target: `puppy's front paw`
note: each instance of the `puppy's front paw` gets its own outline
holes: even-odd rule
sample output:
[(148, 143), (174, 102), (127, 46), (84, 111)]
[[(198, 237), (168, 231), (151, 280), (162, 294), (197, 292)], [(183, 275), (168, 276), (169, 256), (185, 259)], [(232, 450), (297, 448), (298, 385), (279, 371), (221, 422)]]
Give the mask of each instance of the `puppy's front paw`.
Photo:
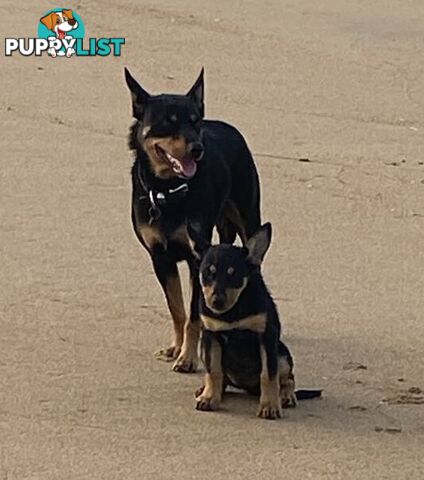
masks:
[(282, 395), (281, 398), (281, 404), (282, 408), (286, 409), (287, 408), (295, 408), (297, 405), (297, 401), (296, 396), (293, 391), (292, 393), (291, 393), (287, 395)]
[(219, 398), (211, 397), (209, 397), (203, 394), (202, 394), (196, 398), (196, 410), (203, 411), (214, 411), (218, 409), (219, 408), (220, 400)]
[(48, 49), (48, 53), (52, 58), (53, 56), (53, 58), (57, 56), (57, 53), (55, 48), (52, 47)]
[(75, 49), (73, 48), (68, 48), (66, 51), (66, 55), (68, 58), (75, 54)]
[(271, 402), (261, 402), (258, 409), (257, 413), (257, 417), (265, 419), (272, 420), (279, 418), (281, 418), (281, 409), (279, 404), (274, 404)]
[(294, 388), (294, 382), (290, 382), (289, 384), (280, 386), (280, 392), (281, 404), (282, 408), (292, 408), (296, 407), (297, 403), (297, 400)]
[(181, 353), (175, 362), (172, 368), (173, 371), (181, 373), (192, 373), (196, 372), (197, 368), (197, 355), (192, 354), (192, 355)]

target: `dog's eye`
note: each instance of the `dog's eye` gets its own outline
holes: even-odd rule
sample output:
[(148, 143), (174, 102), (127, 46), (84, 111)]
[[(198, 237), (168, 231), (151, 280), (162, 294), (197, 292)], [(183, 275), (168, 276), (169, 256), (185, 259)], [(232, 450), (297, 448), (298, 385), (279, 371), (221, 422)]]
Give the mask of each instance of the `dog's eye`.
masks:
[(57, 18), (56, 23), (56, 24), (60, 24), (61, 22), (60, 18)]
[(215, 265), (210, 265), (209, 268), (209, 273), (214, 274), (216, 273), (216, 269)]
[(169, 121), (172, 123), (176, 123), (177, 121), (177, 115), (173, 114), (169, 116)]
[(231, 265), (227, 270), (227, 274), (230, 275), (232, 275), (234, 273), (234, 269)]
[(198, 115), (193, 114), (191, 115), (190, 116), (190, 122), (194, 125), (198, 123), (200, 119), (196, 116)]

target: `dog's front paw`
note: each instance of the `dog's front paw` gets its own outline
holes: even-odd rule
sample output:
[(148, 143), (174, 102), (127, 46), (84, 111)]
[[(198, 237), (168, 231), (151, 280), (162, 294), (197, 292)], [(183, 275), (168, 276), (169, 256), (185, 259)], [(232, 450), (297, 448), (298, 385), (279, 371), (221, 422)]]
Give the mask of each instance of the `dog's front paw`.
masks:
[(182, 352), (177, 359), (174, 364), (172, 368), (173, 371), (181, 373), (192, 373), (196, 372), (197, 368), (197, 354), (185, 354)]
[(47, 51), (50, 56), (54, 58), (55, 57), (57, 56), (57, 53), (55, 48), (52, 47), (47, 50), (49, 51)]
[(218, 409), (220, 403), (220, 399), (215, 397), (210, 397), (203, 394), (202, 394), (196, 398), (196, 410), (203, 411), (214, 411)]
[(164, 348), (155, 353), (156, 358), (159, 360), (167, 362), (175, 361), (178, 357), (180, 353), (181, 349), (181, 347), (177, 346), (169, 346), (171, 347)]
[(68, 58), (75, 54), (75, 49), (73, 48), (67, 48), (66, 53), (66, 55)]
[(281, 408), (279, 404), (274, 404), (271, 402), (261, 402), (258, 409), (257, 413), (257, 417), (265, 419), (272, 420), (279, 418), (281, 418)]

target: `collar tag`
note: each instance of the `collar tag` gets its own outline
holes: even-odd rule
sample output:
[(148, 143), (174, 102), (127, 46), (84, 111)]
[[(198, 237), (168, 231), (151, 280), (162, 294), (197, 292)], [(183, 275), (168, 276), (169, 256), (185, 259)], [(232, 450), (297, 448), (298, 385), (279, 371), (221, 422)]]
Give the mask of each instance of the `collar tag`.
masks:
[(149, 215), (149, 225), (150, 225), (155, 221), (159, 219), (161, 215), (161, 211), (157, 205), (156, 205), (154, 192), (151, 189), (149, 192), (149, 198), (151, 206), (150, 207), (148, 211)]
[(165, 195), (161, 192), (158, 192), (156, 195), (156, 200), (159, 205), (163, 205), (166, 204), (166, 199)]

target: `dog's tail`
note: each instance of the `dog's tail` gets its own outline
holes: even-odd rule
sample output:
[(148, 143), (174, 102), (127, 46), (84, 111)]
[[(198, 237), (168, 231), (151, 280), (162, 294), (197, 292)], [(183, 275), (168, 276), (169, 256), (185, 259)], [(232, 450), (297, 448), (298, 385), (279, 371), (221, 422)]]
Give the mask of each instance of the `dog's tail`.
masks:
[(300, 389), (295, 391), (295, 395), (297, 400), (307, 400), (321, 397), (322, 395), (322, 389)]

